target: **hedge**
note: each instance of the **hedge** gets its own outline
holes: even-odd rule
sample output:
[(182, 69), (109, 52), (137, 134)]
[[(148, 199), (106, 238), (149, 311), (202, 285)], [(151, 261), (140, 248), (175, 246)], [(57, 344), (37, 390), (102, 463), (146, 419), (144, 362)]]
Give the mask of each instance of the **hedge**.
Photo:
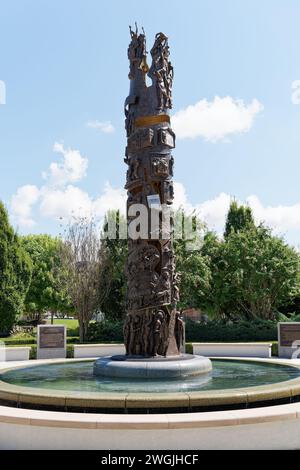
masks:
[(114, 322), (108, 321), (104, 321), (100, 322), (96, 322), (89, 325), (88, 336), (88, 342), (101, 343), (107, 343), (112, 342), (123, 343), (124, 339), (123, 338), (123, 321)]
[[(8, 339), (0, 338), (0, 342), (2, 342), (7, 346), (15, 346), (26, 345), (24, 346), (31, 345), (36, 345), (36, 338), (20, 339), (16, 339), (12, 337), (13, 338), (6, 338)], [(67, 343), (70, 344), (75, 344), (80, 342), (80, 341), (79, 337), (74, 337), (70, 336), (72, 337), (67, 337)]]
[(250, 322), (244, 321), (228, 324), (216, 322), (210, 322), (206, 324), (197, 323), (190, 321), (186, 321), (186, 341), (191, 342), (218, 342), (261, 341), (277, 341), (277, 323), (272, 321), (266, 320), (267, 321), (260, 320), (262, 321), (254, 321)]
[[(264, 320), (250, 322), (244, 321), (237, 323), (226, 324), (219, 322), (210, 322), (206, 324), (189, 321), (186, 322), (186, 342), (228, 342), (251, 341), (277, 341), (277, 323), (269, 320)], [(88, 342), (97, 342), (101, 343), (110, 342), (123, 342), (123, 321), (113, 323), (108, 321), (91, 323), (89, 328), (88, 337)]]

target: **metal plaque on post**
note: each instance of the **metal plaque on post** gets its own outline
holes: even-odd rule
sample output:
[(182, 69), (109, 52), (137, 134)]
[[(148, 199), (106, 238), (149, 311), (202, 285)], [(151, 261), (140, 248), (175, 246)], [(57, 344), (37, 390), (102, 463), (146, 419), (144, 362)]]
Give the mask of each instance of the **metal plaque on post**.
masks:
[(39, 325), (37, 335), (37, 359), (65, 358), (66, 358), (66, 325)]
[(279, 322), (278, 325), (278, 353), (279, 357), (284, 358), (291, 358), (293, 354), (296, 355), (299, 348), (299, 353), (297, 357), (300, 356), (300, 322)]

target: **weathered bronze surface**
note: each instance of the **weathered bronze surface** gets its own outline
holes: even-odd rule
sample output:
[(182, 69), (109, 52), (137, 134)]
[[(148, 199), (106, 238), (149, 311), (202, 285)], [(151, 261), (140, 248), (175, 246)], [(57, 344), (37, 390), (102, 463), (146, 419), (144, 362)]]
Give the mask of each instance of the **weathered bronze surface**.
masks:
[[(128, 246), (129, 250), (126, 271), (128, 288), (127, 297), (127, 315), (124, 327), (124, 336), (127, 355), (151, 357), (179, 355), (182, 338), (182, 323), (176, 311), (176, 304), (179, 292), (175, 270), (175, 261), (172, 243), (173, 220), (171, 216), (169, 227), (164, 230), (164, 219), (161, 208), (172, 206), (174, 195), (172, 178), (174, 161), (171, 151), (175, 146), (175, 135), (171, 128), (169, 111), (172, 107), (173, 68), (169, 59), (169, 51), (168, 38), (162, 33), (156, 34), (154, 46), (151, 50), (152, 64), (150, 68), (147, 63), (146, 38), (144, 34), (130, 28), (131, 40), (128, 50), (129, 66), (130, 92), (125, 102), (127, 145), (125, 162), (128, 166), (126, 188), (128, 192), (127, 212), (129, 225), (132, 220), (130, 208), (135, 204), (140, 204), (147, 208), (148, 219), (147, 236), (136, 239), (129, 238)], [(159, 228), (156, 237), (151, 228), (151, 219), (154, 210), (159, 211)], [(146, 74), (153, 81), (151, 86), (146, 85)]]
[(279, 345), (282, 347), (290, 347), (290, 349), (295, 341), (300, 341), (300, 323), (289, 323), (283, 324), (282, 322), (279, 326)]
[(41, 326), (40, 329), (39, 347), (42, 348), (53, 349), (51, 348), (57, 349), (64, 348), (65, 346), (65, 330), (64, 326), (50, 327), (50, 328), (46, 326), (45, 327)]

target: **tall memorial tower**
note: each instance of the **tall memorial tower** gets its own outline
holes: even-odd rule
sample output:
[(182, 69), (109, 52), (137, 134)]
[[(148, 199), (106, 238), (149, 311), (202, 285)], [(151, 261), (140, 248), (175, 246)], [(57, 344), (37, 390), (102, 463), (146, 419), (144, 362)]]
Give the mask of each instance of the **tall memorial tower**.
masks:
[[(125, 162), (128, 166), (126, 186), (128, 193), (127, 208), (128, 230), (128, 258), (126, 267), (127, 285), (127, 315), (124, 328), (124, 336), (127, 356), (138, 356), (147, 357), (179, 355), (182, 342), (183, 326), (176, 309), (176, 304), (179, 298), (178, 280), (175, 269), (175, 261), (172, 243), (173, 221), (171, 210), (174, 194), (172, 177), (174, 161), (171, 150), (175, 147), (175, 135), (171, 128), (169, 111), (172, 107), (173, 68), (170, 59), (168, 39), (163, 33), (157, 33), (151, 52), (152, 65), (148, 67), (145, 32), (139, 33), (137, 27), (135, 31), (130, 28), (131, 40), (128, 50), (130, 91), (125, 103), (127, 142)], [(147, 77), (152, 80), (152, 84), (147, 85)], [(131, 226), (141, 230), (131, 231)], [(140, 227), (136, 226), (137, 219), (140, 223)]]
[[(127, 312), (124, 328), (124, 341), (127, 354), (100, 358), (94, 362), (94, 374), (115, 379), (120, 378), (144, 380), (161, 379), (167, 380), (177, 378), (181, 380), (210, 372), (213, 368), (209, 358), (181, 353), (183, 340), (183, 323), (177, 311), (177, 303), (179, 299), (178, 277), (176, 273), (174, 252), (172, 243), (174, 222), (171, 214), (174, 194), (173, 185), (173, 161), (172, 150), (175, 146), (175, 136), (171, 128), (169, 111), (172, 107), (173, 68), (169, 58), (168, 38), (161, 32), (156, 35), (154, 44), (150, 52), (152, 60), (151, 67), (147, 64), (146, 35), (130, 28), (131, 41), (128, 49), (130, 91), (125, 103), (127, 142), (125, 163), (128, 165), (126, 187), (128, 193), (127, 208), (128, 230), (128, 257), (126, 265), (127, 287)], [(152, 82), (148, 85), (147, 80), (148, 76)]]

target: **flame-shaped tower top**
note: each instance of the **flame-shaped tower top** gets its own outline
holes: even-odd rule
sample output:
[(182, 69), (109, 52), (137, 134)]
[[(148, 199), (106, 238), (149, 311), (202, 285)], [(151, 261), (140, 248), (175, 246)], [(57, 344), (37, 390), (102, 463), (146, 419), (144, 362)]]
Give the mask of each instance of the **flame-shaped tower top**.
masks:
[[(125, 103), (126, 125), (128, 138), (135, 129), (135, 120), (138, 125), (150, 120), (139, 119), (161, 115), (159, 118), (154, 119), (155, 122), (163, 122), (164, 116), (166, 122), (171, 122), (168, 113), (172, 106), (172, 90), (174, 71), (171, 63), (169, 59), (170, 54), (167, 35), (160, 33), (156, 35), (154, 44), (151, 50), (152, 62), (150, 69), (147, 63), (146, 37), (143, 28), (140, 34), (137, 27), (134, 32), (130, 26), (131, 42), (128, 49), (128, 57), (130, 64), (129, 78), (130, 80), (130, 93)], [(152, 85), (148, 87), (146, 83), (146, 74), (152, 81)]]

